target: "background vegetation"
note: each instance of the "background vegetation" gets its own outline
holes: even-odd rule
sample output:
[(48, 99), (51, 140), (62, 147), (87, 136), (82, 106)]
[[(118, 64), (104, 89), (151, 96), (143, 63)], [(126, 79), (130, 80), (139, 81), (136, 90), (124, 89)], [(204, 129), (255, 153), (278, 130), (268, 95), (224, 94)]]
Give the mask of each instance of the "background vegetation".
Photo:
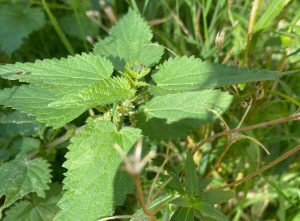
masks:
[[(0, 63), (9, 63), (33, 61), (37, 59), (66, 57), (68, 55), (91, 51), (94, 42), (100, 37), (105, 37), (113, 24), (128, 11), (129, 7), (137, 8), (152, 27), (155, 41), (167, 47), (166, 57), (177, 55), (192, 55), (208, 61), (236, 66), (281, 71), (290, 71), (300, 69), (300, 2), (296, 0), (253, 0), (148, 0), (142, 1), (106, 0), (0, 0)], [(253, 84), (242, 84), (223, 88), (236, 96), (230, 108), (223, 116), (223, 122), (201, 126), (197, 131), (170, 146), (164, 145), (153, 147), (159, 154), (146, 168), (142, 175), (143, 185), (147, 195), (154, 180), (157, 185), (164, 185), (164, 176), (156, 178), (155, 174), (159, 171), (163, 174), (170, 167), (185, 167), (185, 148), (193, 149), (202, 146), (194, 157), (198, 173), (204, 177), (209, 176), (214, 178), (211, 187), (216, 187), (243, 178), (276, 159), (300, 143), (300, 123), (288, 117), (300, 110), (300, 75), (290, 75), (275, 81), (261, 82)], [(233, 221), (267, 220), (296, 221), (300, 220), (300, 156), (296, 153), (279, 164), (253, 178), (232, 187), (238, 196), (219, 208)], [(22, 124), (15, 123), (22, 115), (2, 106), (0, 120), (0, 164), (12, 160), (21, 150), (32, 156), (39, 156), (48, 160), (51, 164), (55, 192), (58, 199), (65, 170), (62, 166), (68, 140), (74, 129), (84, 123), (84, 116), (61, 129), (44, 128), (31, 119)], [(264, 124), (260, 129), (247, 130), (229, 137), (225, 136), (206, 143), (201, 142), (212, 135), (222, 131), (226, 125), (230, 128), (242, 128), (260, 123)], [(134, 195), (129, 195), (125, 204), (117, 208), (116, 215), (132, 214), (139, 208)], [(18, 82), (0, 79), (0, 89), (10, 87)], [(169, 215), (167, 211), (161, 213), (161, 220), (168, 220)], [(30, 196), (33, 202), (40, 200), (37, 196)], [(54, 213), (57, 209), (54, 204), (50, 211)], [(273, 120), (283, 118), (282, 123)], [(270, 153), (266, 154), (265, 147)]]

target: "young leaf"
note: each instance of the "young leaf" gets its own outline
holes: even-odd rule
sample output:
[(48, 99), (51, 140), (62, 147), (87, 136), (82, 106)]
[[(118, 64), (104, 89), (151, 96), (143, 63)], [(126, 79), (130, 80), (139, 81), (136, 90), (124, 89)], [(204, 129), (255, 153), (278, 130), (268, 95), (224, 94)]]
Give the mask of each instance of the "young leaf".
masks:
[(218, 221), (229, 221), (229, 219), (223, 214), (218, 210), (216, 209), (212, 206), (208, 204), (207, 203), (201, 202), (200, 206), (196, 209), (205, 216), (207, 216), (214, 219)]
[(130, 9), (126, 15), (112, 28), (109, 36), (102, 40), (100, 39), (95, 45), (94, 49), (96, 54), (104, 55), (110, 59), (118, 70), (123, 70), (126, 63), (138, 63), (143, 64), (147, 66), (151, 66), (157, 63), (162, 55), (164, 51), (162, 47), (157, 44), (151, 44), (152, 35), (151, 31), (149, 27), (146, 22), (142, 19), (139, 13), (135, 11)]
[(167, 119), (167, 123), (172, 123), (178, 121), (182, 119), (197, 119), (206, 122), (212, 120), (217, 117), (216, 114), (221, 114), (227, 109), (231, 102), (232, 98), (229, 94), (218, 90), (205, 90), (201, 91), (197, 91), (165, 95), (161, 96), (156, 96), (151, 100), (145, 104), (142, 108), (148, 119), (156, 117), (157, 118), (162, 118)]
[(34, 195), (31, 197), (30, 201), (22, 201), (18, 202), (5, 213), (5, 217), (3, 221), (15, 221), (19, 220), (26, 221), (52, 221), (55, 215), (59, 209), (57, 205), (56, 205), (61, 195), (61, 186), (56, 184), (51, 186), (50, 190), (47, 191), (45, 199), (43, 199)]
[(198, 58), (183, 56), (185, 57), (179, 57), (171, 58), (160, 66), (158, 72), (151, 76), (157, 85), (151, 87), (152, 94), (162, 94), (175, 93), (179, 91), (188, 91), (208, 89), (234, 84), (266, 80), (271, 80), (279, 78), (282, 75), (278, 72), (263, 70), (255, 70), (245, 69), (218, 64), (212, 64), (207, 62), (203, 62)]
[(54, 220), (64, 220), (62, 221), (74, 220), (74, 216), (78, 220), (95, 220), (104, 216), (108, 216), (113, 214), (116, 205), (123, 203), (126, 193), (132, 191), (131, 179), (125, 173), (120, 171), (121, 158), (112, 145), (118, 144), (123, 148), (125, 152), (128, 152), (137, 139), (140, 134), (140, 130), (128, 127), (118, 131), (116, 126), (112, 123), (108, 121), (102, 121), (98, 120), (85, 126), (86, 127), (72, 138), (71, 143), (68, 147), (69, 151), (66, 156), (67, 160), (64, 165), (68, 170), (64, 182), (66, 191), (58, 205), (62, 209), (57, 215)]
[(119, 77), (114, 78), (110, 78), (102, 80), (87, 87), (73, 94), (70, 94), (65, 96), (59, 100), (51, 103), (48, 105), (49, 107), (64, 108), (72, 108), (83, 107), (87, 109), (99, 105), (103, 105), (125, 100), (134, 97), (135, 91), (131, 86), (129, 82), (125, 78)]
[(39, 87), (35, 85), (21, 85), (20, 87), (16, 87), (5, 89), (0, 92), (0, 103), (6, 106), (15, 108), (29, 114), (37, 117), (37, 121), (42, 122), (57, 128), (62, 126), (66, 123), (74, 119), (78, 116), (85, 111), (85, 108), (58, 108), (48, 107), (48, 104), (52, 102), (56, 101), (60, 98), (58, 96)]
[(194, 209), (192, 208), (187, 208), (179, 207), (172, 216), (170, 221), (193, 221), (194, 219)]
[(198, 192), (198, 179), (197, 175), (196, 168), (193, 158), (189, 150), (187, 153), (186, 161), (185, 178), (186, 178), (185, 183), (185, 190), (187, 194), (191, 197), (194, 197)]
[(22, 82), (33, 83), (58, 96), (63, 96), (79, 90), (103, 79), (109, 78), (113, 71), (112, 65), (107, 59), (100, 56), (92, 54), (93, 53), (87, 54), (83, 53), (82, 55), (68, 56), (67, 58), (55, 59), (38, 60), (33, 63), (20, 63), (4, 65), (0, 66), (0, 77), (12, 80), (18, 80)]
[(29, 36), (30, 33), (38, 29), (42, 28), (45, 22), (45, 17), (43, 12), (39, 7), (34, 8), (26, 7), (18, 4), (14, 4), (10, 3), (11, 4), (1, 4), (0, 9), (0, 28), (1, 26), (0, 33), (0, 50), (4, 51), (5, 53), (10, 54), (20, 47), (22, 44), (24, 39)]
[(21, 198), (27, 194), (33, 192), (37, 193), (37, 195), (41, 197), (45, 197), (45, 193), (44, 191), (48, 189), (48, 183), (50, 183), (50, 173), (49, 164), (44, 160), (40, 158), (37, 158), (33, 160), (28, 160), (26, 155), (21, 153), (17, 156), (15, 160), (5, 163), (0, 166), (0, 180), (5, 181), (1, 183), (0, 190), (0, 197), (4, 195), (5, 196), (5, 200), (4, 204), (0, 208), (0, 212), (4, 209), (8, 207)]
[(231, 191), (228, 191), (216, 190), (214, 191), (208, 191), (200, 193), (199, 197), (199, 201), (200, 200), (206, 203), (211, 205), (224, 203), (228, 201), (230, 199), (235, 197), (235, 192)]

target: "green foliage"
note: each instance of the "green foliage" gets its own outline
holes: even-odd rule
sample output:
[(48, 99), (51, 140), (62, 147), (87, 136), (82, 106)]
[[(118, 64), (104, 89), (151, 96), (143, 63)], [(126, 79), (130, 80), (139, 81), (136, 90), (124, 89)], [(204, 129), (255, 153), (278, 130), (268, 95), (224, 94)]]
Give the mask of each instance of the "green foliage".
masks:
[(87, 124), (84, 129), (72, 138), (71, 143), (68, 147), (69, 151), (66, 157), (67, 161), (64, 165), (68, 170), (64, 184), (66, 191), (58, 205), (62, 209), (54, 220), (73, 220), (75, 216), (79, 220), (95, 220), (104, 216), (108, 216), (113, 214), (115, 206), (123, 203), (125, 199), (126, 193), (132, 192), (132, 186), (130, 178), (123, 173), (118, 171), (121, 163), (121, 159), (118, 153), (113, 147), (115, 144), (119, 144), (125, 152), (128, 152), (136, 141), (140, 133), (138, 129), (126, 127), (119, 131), (114, 124), (108, 121), (97, 120), (95, 122)]
[(182, 208), (178, 208), (173, 215), (171, 219), (171, 221), (193, 221), (194, 219), (194, 210), (192, 208), (188, 208), (180, 207)]
[(0, 50), (8, 54), (10, 54), (19, 48), (22, 44), (25, 38), (26, 38), (34, 31), (42, 28), (45, 23), (45, 17), (43, 11), (39, 8), (30, 8), (17, 4), (4, 4), (0, 3), (0, 26), (2, 27), (0, 30)]
[[(297, 39), (299, 14), (293, 12), (294, 17), (286, 27), (281, 24), (277, 31), (270, 33), (270, 25), (275, 25), (289, 8), (288, 1), (274, 1), (266, 7), (265, 11), (261, 8), (253, 28), (253, 39), (247, 35), (248, 23), (241, 14), (249, 14), (250, 0), (241, 8), (224, 1), (176, 1), (174, 8), (168, 1), (131, 1), (132, 8), (114, 25), (115, 12), (122, 13), (127, 1), (99, 1), (100, 7), (90, 1), (30, 1), (23, 11), (27, 13), (23, 22), (30, 25), (26, 35), (42, 26), (44, 17), (32, 29), (32, 15), (37, 19), (42, 6), (50, 19), (43, 31), (29, 37), (37, 41), (38, 49), (47, 52), (36, 57), (60, 57), (61, 48), (71, 53), (89, 49), (98, 30), (100, 35), (92, 53), (83, 53), (68, 57), (39, 60), (31, 62), (0, 65), (0, 102), (1, 106), (0, 125), (0, 205), (5, 215), (3, 220), (80, 220), (97, 220), (107, 216), (131, 214), (130, 220), (215, 220), (220, 221), (245, 219), (278, 219), (282, 221), (295, 221), (299, 215), (299, 187), (298, 171), (293, 175), (279, 177), (274, 180), (262, 179), (255, 183), (248, 179), (248, 187), (234, 188), (239, 194), (239, 201), (235, 200), (235, 193), (226, 187), (226, 183), (247, 175), (258, 168), (260, 162), (268, 162), (284, 153), (278, 144), (295, 144), (299, 139), (285, 126), (275, 128), (271, 126), (259, 132), (238, 129), (244, 126), (295, 113), (299, 107), (297, 86), (290, 86), (288, 82), (294, 81), (294, 77), (286, 74), (297, 72), (296, 44), (290, 43)], [(10, 57), (0, 55), (0, 59), (8, 63), (25, 60), (34, 59), (35, 52), (27, 52), (29, 45), (24, 43), (24, 54), (15, 53)], [(7, 12), (0, 8), (0, 21), (15, 22), (11, 13), (11, 4), (5, 4)], [(274, 146), (270, 159), (262, 155), (256, 145), (261, 143)], [(215, 42), (216, 31), (225, 26), (226, 36), (218, 47)], [(50, 163), (53, 168), (53, 181), (63, 182), (63, 191), (57, 186), (47, 185), (50, 181)], [(240, 137), (246, 137), (255, 144), (242, 143), (240, 148), (229, 148), (232, 144), (237, 145)], [(299, 170), (299, 165), (285, 163), (280, 171)], [(272, 51), (276, 49), (276, 53), (260, 53), (256, 46)], [(15, 37), (16, 48), (20, 46), (23, 33)], [(150, 24), (155, 32), (155, 41), (163, 42), (165, 46), (152, 42), (153, 36)], [(257, 67), (261, 69), (240, 68), (236, 60), (241, 60), (242, 66)], [(283, 46), (289, 47), (281, 58), (278, 54)], [(107, 36), (102, 35), (112, 23), (113, 25)], [(225, 128), (222, 134), (229, 137), (213, 137)], [(250, 192), (254, 196), (251, 200), (244, 194)], [(15, 11), (20, 9), (24, 2), (20, 1)], [(71, 20), (70, 31), (65, 27)], [(286, 72), (264, 70), (292, 70)], [(229, 199), (232, 204), (223, 206)], [(277, 207), (276, 211), (263, 215)], [(234, 129), (238, 133), (231, 133), (230, 128)], [(143, 5), (143, 14), (138, 11)], [(292, 131), (300, 130), (296, 125)], [(143, 171), (137, 174), (131, 171)], [(260, 81), (256, 84), (245, 84)], [(138, 139), (144, 140), (135, 144)], [(280, 38), (279, 44), (275, 38)]]
[(109, 36), (104, 39), (97, 42), (94, 49), (96, 54), (104, 55), (110, 59), (114, 65), (118, 70), (123, 70), (126, 64), (132, 62), (148, 66), (152, 66), (157, 63), (160, 59), (163, 53), (163, 48), (157, 44), (151, 43), (152, 35), (151, 31), (149, 27), (146, 22), (142, 19), (139, 13), (133, 10), (129, 10), (129, 11), (111, 30)]
[(185, 171), (186, 175), (185, 188), (186, 193), (190, 196), (192, 197), (196, 195), (197, 195), (198, 191), (197, 192), (198, 184), (198, 180), (197, 176), (196, 169), (191, 153), (190, 155), (189, 151), (187, 156), (186, 163), (186, 167)]
[(15, 112), (3, 113), (0, 117), (0, 126), (1, 136), (13, 137), (19, 135), (24, 136), (41, 135), (43, 131), (44, 127), (44, 125), (35, 121), (34, 118), (18, 111), (13, 111)]
[(258, 32), (259, 31), (264, 30), (273, 24), (276, 17), (281, 13), (284, 8), (290, 1), (291, 0), (274, 0), (270, 1), (266, 1), (262, 3), (264, 4), (263, 7), (261, 9), (262, 12), (257, 22), (256, 23), (254, 30), (254, 32)]
[(204, 122), (206, 122), (212, 119), (216, 116), (220, 115), (227, 109), (230, 104), (232, 99), (230, 95), (217, 90), (203, 90), (201, 91), (188, 92), (182, 93), (172, 94), (160, 96), (156, 96), (145, 104), (142, 109), (148, 119), (155, 118), (162, 118), (167, 120), (167, 123), (170, 123), (178, 121), (182, 119), (198, 119)]
[(257, 81), (278, 79), (281, 75), (280, 73), (276, 72), (261, 70), (254, 70), (244, 69), (217, 64), (212, 64), (207, 62), (203, 62), (198, 58), (183, 56), (185, 57), (180, 57), (172, 58), (160, 65), (158, 72), (153, 75), (153, 79), (157, 85), (151, 88), (153, 94), (175, 93), (179, 91), (187, 91), (208, 89), (217, 87), (249, 82)]
[[(185, 188), (184, 192), (180, 191), (179, 190), (178, 194), (182, 195), (178, 197), (171, 201), (170, 203), (177, 205), (178, 207), (172, 216), (171, 220), (194, 220), (194, 216), (196, 217), (200, 217), (201, 220), (205, 218), (202, 217), (209, 217), (219, 221), (230, 220), (219, 211), (212, 206), (226, 202), (230, 199), (235, 197), (235, 193), (232, 191), (203, 191), (206, 187), (204, 183), (209, 184), (206, 181), (199, 178), (197, 173), (195, 164), (192, 156), (190, 152), (187, 152), (185, 174), (185, 180), (184, 184)], [(199, 189), (199, 183), (202, 183), (202, 187)]]
[[(4, 90), (0, 95), (1, 103), (28, 113), (37, 117), (39, 121), (46, 123), (54, 127), (59, 127), (79, 116), (83, 112), (86, 110), (85, 106), (77, 107), (47, 107), (50, 103), (60, 100), (62, 96), (66, 96), (67, 101), (71, 99), (68, 95), (76, 96), (75, 92), (79, 93), (79, 98), (82, 88), (86, 87), (88, 92), (90, 86), (94, 83), (110, 77), (112, 73), (112, 67), (109, 61), (99, 56), (92, 54), (81, 54), (59, 60), (55, 59), (51, 60), (38, 61), (34, 63), (28, 63), (22, 64), (18, 63), (14, 65), (5, 65), (0, 67), (0, 75), (4, 78), (12, 80), (17, 79), (22, 82), (32, 83), (31, 84)], [(64, 115), (60, 114), (63, 111)]]
[[(201, 91), (196, 91), (156, 96), (141, 107), (136, 116), (137, 120), (137, 126), (143, 130), (143, 134), (149, 136), (150, 139), (156, 141), (174, 139), (178, 139), (182, 138), (201, 125), (219, 117), (229, 106), (232, 100), (229, 94), (216, 90), (203, 90)], [(158, 126), (161, 130), (157, 130)]]
[(18, 200), (22, 198), (29, 193), (35, 192), (39, 197), (45, 197), (45, 192), (48, 188), (48, 184), (50, 181), (50, 175), (49, 164), (43, 159), (39, 158), (32, 160), (28, 160), (26, 155), (21, 153), (17, 156), (15, 160), (5, 163), (0, 166), (0, 177), (2, 181), (6, 181), (1, 183), (0, 190), (0, 196), (5, 196), (5, 200), (4, 204), (0, 207), (0, 211), (8, 207)]
[(30, 200), (23, 200), (18, 202), (5, 213), (6, 215), (3, 221), (52, 221), (55, 215), (59, 209), (57, 203), (60, 198), (61, 192), (61, 188), (58, 184), (53, 184), (49, 190), (48, 190), (44, 199), (36, 196), (35, 194), (31, 196)]
[(4, 65), (0, 67), (0, 77), (11, 80), (20, 80), (18, 81), (38, 85), (46, 91), (54, 94), (58, 96), (61, 96), (72, 93), (103, 79), (109, 78), (112, 75), (113, 67), (107, 59), (91, 53), (88, 54), (84, 53), (81, 55), (69, 56), (66, 58), (56, 59), (52, 59), (39, 60), (33, 63), (17, 63), (13, 65)]
[(55, 128), (60, 127), (64, 125), (68, 122), (74, 119), (81, 114), (84, 110), (84, 108), (56, 108), (48, 107), (49, 103), (56, 101), (60, 99), (60, 97), (38, 86), (34, 85), (22, 85), (18, 87), (8, 88), (3, 90), (0, 94), (0, 103), (5, 105), (9, 107), (12, 107), (27, 113), (31, 115), (36, 116), (38, 121), (51, 125)]
[(68, 108), (80, 108), (82, 107), (86, 109), (94, 107), (98, 105), (103, 105), (121, 101), (132, 98), (135, 94), (135, 90), (131, 88), (131, 86), (125, 78), (118, 77), (116, 78), (111, 78), (102, 80), (83, 89), (78, 91), (77, 93), (67, 95), (62, 98), (58, 101), (52, 102), (47, 106), (52, 107), (61, 108), (59, 107)]

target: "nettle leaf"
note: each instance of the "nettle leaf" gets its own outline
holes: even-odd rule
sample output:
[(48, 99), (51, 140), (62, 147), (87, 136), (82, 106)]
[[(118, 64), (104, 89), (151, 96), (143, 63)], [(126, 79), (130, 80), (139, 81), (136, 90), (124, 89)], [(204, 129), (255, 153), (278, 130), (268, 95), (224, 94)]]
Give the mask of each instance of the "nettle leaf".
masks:
[(75, 107), (73, 108), (80, 107), (89, 108), (98, 105), (103, 105), (111, 103), (125, 100), (134, 97), (135, 91), (131, 86), (127, 79), (120, 77), (116, 77), (114, 78), (110, 78), (102, 80), (83, 89), (73, 94), (70, 94), (57, 101), (53, 102), (48, 105), (50, 107), (55, 107), (60, 108), (58, 107), (68, 108)]
[(30, 202), (26, 200), (18, 202), (5, 213), (5, 217), (3, 221), (16, 221), (20, 220), (25, 221), (52, 221), (55, 215), (59, 209), (57, 205), (56, 205), (60, 198), (61, 194), (61, 185), (55, 184), (51, 186), (50, 190), (48, 190), (44, 199), (34, 195), (30, 198)]
[(220, 190), (216, 190), (214, 191), (209, 191), (203, 192), (199, 194), (199, 199), (202, 201), (211, 205), (224, 203), (231, 199), (235, 197), (235, 192), (231, 191), (232, 190), (224, 191)]
[(0, 28), (1, 26), (0, 33), (0, 48), (4, 53), (10, 54), (19, 48), (22, 44), (24, 39), (29, 36), (29, 34), (38, 29), (42, 28), (45, 23), (45, 17), (43, 12), (41, 8), (36, 8), (24, 7), (23, 5), (15, 4), (0, 4)]
[(186, 159), (185, 178), (186, 178), (185, 183), (185, 190), (187, 194), (191, 197), (193, 197), (197, 195), (198, 191), (198, 179), (196, 169), (196, 167), (191, 153), (188, 150)]
[(267, 80), (273, 80), (282, 76), (279, 72), (263, 70), (253, 70), (240, 68), (224, 65), (214, 63), (202, 62), (199, 58), (183, 56), (185, 57), (179, 57), (171, 58), (159, 66), (159, 71), (151, 76), (157, 85), (151, 87), (151, 94), (162, 94), (175, 93), (179, 91), (188, 91), (208, 89), (235, 84)]
[(129, 176), (123, 172), (120, 172), (120, 165), (122, 161), (119, 155), (113, 147), (114, 144), (119, 144), (125, 152), (128, 152), (136, 141), (140, 134), (140, 130), (130, 127), (126, 127), (119, 131), (115, 125), (108, 121), (103, 121), (97, 120), (94, 122), (86, 125), (86, 127), (72, 138), (70, 147), (68, 147), (69, 151), (66, 156), (67, 160), (64, 165), (68, 170), (64, 182), (66, 191), (58, 205), (62, 209), (55, 218), (56, 221), (61, 220), (65, 221), (74, 220), (74, 216), (78, 220), (95, 220), (100, 217), (112, 215), (117, 204), (124, 203), (126, 193), (131, 192), (133, 187)]
[[(111, 63), (106, 59), (94, 54), (82, 54), (67, 58), (38, 61), (34, 63), (17, 63), (13, 65), (6, 65), (0, 66), (0, 76), (7, 79), (30, 83), (29, 85), (24, 85), (7, 89), (0, 91), (0, 103), (17, 109), (36, 117), (38, 121), (45, 123), (55, 128), (60, 127), (73, 120), (86, 110), (86, 106), (53, 107), (48, 105), (62, 99), (66, 95), (68, 100), (79, 98), (82, 89), (87, 88), (86, 92), (89, 92), (98, 81), (101, 86), (101, 81), (110, 77), (113, 71)], [(115, 96), (117, 92), (111, 90), (114, 89), (125, 92), (128, 88), (128, 84), (124, 84), (124, 89), (120, 90), (121, 83), (115, 80), (115, 86), (110, 89), (111, 95)], [(111, 98), (104, 100), (109, 102), (116, 99)], [(106, 102), (100, 100), (98, 104), (102, 104)], [(126, 95), (118, 95), (122, 98), (128, 96)], [(89, 98), (92, 99), (92, 94)], [(103, 84), (112, 85), (108, 83)]]
[(61, 98), (48, 91), (44, 89), (34, 85), (21, 85), (23, 86), (5, 89), (0, 92), (0, 103), (6, 106), (15, 108), (37, 117), (36, 119), (41, 122), (45, 123), (54, 127), (55, 128), (61, 127), (66, 123), (74, 119), (78, 116), (85, 111), (85, 108), (61, 108), (48, 107), (49, 103), (59, 100)]
[(218, 90), (205, 90), (201, 91), (197, 91), (164, 95), (160, 96), (156, 96), (145, 104), (142, 109), (148, 119), (155, 118), (162, 118), (167, 120), (167, 123), (172, 123), (178, 121), (182, 119), (198, 119), (204, 122), (212, 120), (225, 111), (229, 106), (232, 100), (232, 96), (225, 92)]
[(33, 136), (42, 135), (44, 129), (44, 125), (35, 121), (34, 117), (28, 115), (24, 113), (22, 113), (18, 111), (14, 111), (6, 114), (2, 113), (0, 116), (0, 137), (3, 136), (11, 137), (19, 135), (24, 136)]
[(171, 139), (172, 140), (183, 138), (189, 133), (198, 128), (204, 123), (214, 120), (217, 116), (222, 114), (229, 106), (231, 102), (231, 97), (229, 94), (216, 90), (204, 90), (202, 91), (197, 91), (173, 94), (160, 96), (156, 96), (151, 100), (141, 107), (140, 111), (137, 112), (135, 116), (137, 120), (137, 127), (141, 128), (144, 135), (148, 136), (151, 140), (159, 142), (162, 140), (167, 141)]
[(164, 51), (163, 47), (157, 44), (151, 43), (152, 35), (150, 28), (147, 24), (141, 17), (139, 13), (135, 11), (130, 9), (126, 15), (112, 28), (109, 36), (102, 40), (100, 39), (95, 45), (94, 51), (98, 54), (103, 55), (109, 58), (113, 63), (115, 67), (119, 70), (123, 70), (126, 63), (139, 63), (143, 64), (147, 66), (151, 66), (157, 63), (160, 59)]
[(39, 139), (37, 139), (30, 137), (19, 137), (11, 140), (11, 145), (9, 149), (9, 151), (11, 154), (12, 155), (17, 155), (20, 151), (27, 154), (31, 153), (39, 148), (41, 143)]
[(190, 208), (183, 207), (179, 207), (172, 216), (170, 221), (193, 221), (194, 219), (194, 209), (189, 207)]
[(135, 117), (137, 121), (136, 124), (138, 128), (142, 129), (143, 135), (147, 136), (150, 140), (158, 142), (162, 141), (177, 140), (183, 138), (189, 133), (197, 128), (199, 128), (204, 122), (200, 120), (194, 119), (184, 119), (171, 123), (167, 123), (167, 121), (168, 120), (155, 117), (148, 119), (147, 118), (146, 114), (141, 111), (137, 113), (136, 112)]
[(5, 200), (4, 204), (0, 208), (0, 212), (4, 209), (8, 207), (18, 200), (24, 197), (26, 194), (34, 192), (41, 197), (45, 197), (45, 190), (49, 189), (48, 184), (50, 181), (51, 176), (48, 162), (41, 158), (37, 158), (33, 160), (28, 160), (25, 154), (20, 153), (15, 160), (5, 163), (0, 166), (0, 180), (5, 181), (1, 183), (0, 190), (0, 197), (5, 196)]
[(100, 56), (92, 54), (93, 53), (87, 54), (83, 53), (82, 55), (68, 56), (67, 58), (38, 60), (33, 63), (23, 63), (9, 64), (0, 66), (0, 77), (11, 80), (18, 80), (22, 82), (33, 83), (58, 96), (63, 96), (79, 90), (96, 82), (110, 77), (113, 71), (112, 64), (107, 59)]

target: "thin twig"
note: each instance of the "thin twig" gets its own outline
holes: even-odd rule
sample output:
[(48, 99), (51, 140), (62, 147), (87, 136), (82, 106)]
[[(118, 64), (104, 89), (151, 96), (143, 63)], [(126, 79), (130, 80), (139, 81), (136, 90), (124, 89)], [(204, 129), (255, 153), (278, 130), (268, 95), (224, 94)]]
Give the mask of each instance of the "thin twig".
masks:
[(273, 120), (257, 124), (243, 127), (241, 128), (237, 128), (229, 130), (226, 130), (219, 133), (213, 135), (201, 141), (194, 149), (192, 153), (195, 154), (205, 143), (214, 141), (216, 139), (223, 136), (228, 135), (233, 133), (246, 131), (260, 128), (267, 127), (267, 126), (279, 124), (291, 121), (299, 120), (300, 118), (300, 113), (296, 113), (289, 116)]
[(274, 160), (268, 164), (267, 164), (263, 166), (259, 169), (254, 172), (243, 178), (233, 182), (225, 185), (218, 188), (216, 189), (222, 189), (230, 187), (239, 185), (245, 182), (262, 173), (276, 165), (287, 158), (299, 151), (300, 151), (300, 144), (288, 151), (284, 154)]
[(144, 199), (144, 195), (141, 183), (140, 176), (138, 175), (134, 175), (132, 176), (136, 187), (136, 195), (140, 205), (144, 213), (145, 214), (149, 216), (151, 220), (156, 221), (155, 213), (154, 213), (148, 209), (145, 203)]

